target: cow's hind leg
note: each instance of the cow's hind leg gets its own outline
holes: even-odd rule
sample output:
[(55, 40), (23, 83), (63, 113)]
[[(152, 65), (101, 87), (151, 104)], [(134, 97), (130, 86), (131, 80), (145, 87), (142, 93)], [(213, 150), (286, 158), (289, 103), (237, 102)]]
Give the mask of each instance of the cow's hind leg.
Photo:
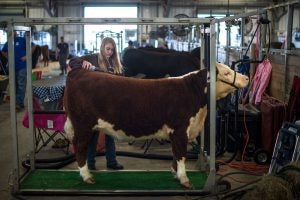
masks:
[(176, 177), (185, 188), (192, 188), (192, 186), (186, 174), (185, 162), (186, 158), (187, 150), (187, 136), (184, 131), (178, 132), (180, 131), (175, 131), (170, 137), (172, 148), (174, 158), (172, 167), (174, 172), (176, 172)]
[[(91, 130), (89, 131), (80, 131), (81, 135), (83, 133), (85, 134), (77, 138), (77, 147), (76, 158), (81, 177), (82, 177), (84, 182), (90, 184), (94, 184), (95, 182), (88, 168), (86, 160), (87, 160), (87, 151), (90, 140), (92, 136), (92, 132)], [(75, 131), (75, 135), (77, 135), (76, 133)]]
[[(91, 130), (86, 132), (91, 132), (91, 134), (87, 133), (83, 130), (79, 128), (79, 131), (75, 132), (73, 125), (70, 119), (68, 117), (67, 119), (64, 126), (65, 131), (69, 140), (72, 141), (74, 149), (76, 156), (76, 158), (80, 172), (80, 174), (85, 182), (91, 184), (95, 182), (88, 168), (86, 163), (87, 151), (88, 146), (91, 136), (92, 138), (92, 134)], [(85, 135), (80, 135), (80, 134), (84, 134)]]

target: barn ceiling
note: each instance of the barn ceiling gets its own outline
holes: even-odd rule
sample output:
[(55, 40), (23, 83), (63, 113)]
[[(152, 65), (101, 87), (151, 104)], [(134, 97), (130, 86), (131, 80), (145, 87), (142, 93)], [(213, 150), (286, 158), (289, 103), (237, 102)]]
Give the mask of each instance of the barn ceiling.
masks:
[[(104, 3), (116, 4), (123, 3), (137, 3), (143, 5), (148, 5), (155, 4), (164, 6), (166, 9), (170, 9), (172, 7), (194, 7), (198, 9), (216, 9), (214, 8), (223, 9), (231, 9), (254, 8), (261, 8), (271, 6), (280, 3), (287, 2), (287, 0), (213, 0), (215, 1), (207, 0), (146, 0), (109, 0), (111, 1), (103, 0), (1, 0), (0, 3), (1, 10), (0, 11), (0, 15), (9, 15), (13, 15), (17, 12), (23, 11), (27, 8), (44, 8), (50, 11), (55, 10), (58, 6), (77, 5), (91, 4)], [(22, 15), (22, 13), (19, 14)]]
[(93, 4), (98, 3), (129, 3), (152, 4), (165, 4), (177, 6), (191, 6), (195, 5), (196, 6), (209, 5), (214, 6), (226, 4), (238, 5), (242, 6), (255, 5), (259, 6), (264, 5), (269, 5), (275, 3), (282, 2), (286, 2), (286, 0), (213, 0), (215, 1), (207, 0), (152, 0), (109, 0), (111, 1), (103, 0), (0, 0), (0, 6), (9, 7), (13, 7), (32, 6), (37, 7), (42, 6), (46, 4), (50, 4), (63, 5), (72, 4), (72, 5), (76, 4), (93, 3)]

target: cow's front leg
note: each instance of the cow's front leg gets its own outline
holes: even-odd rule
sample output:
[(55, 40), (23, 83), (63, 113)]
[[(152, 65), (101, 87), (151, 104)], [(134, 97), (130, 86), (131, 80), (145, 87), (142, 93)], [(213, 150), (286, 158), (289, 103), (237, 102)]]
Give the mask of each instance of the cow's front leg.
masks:
[[(192, 188), (192, 186), (186, 174), (185, 162), (186, 158), (187, 150), (187, 134), (184, 132), (175, 131), (170, 137), (172, 148), (174, 158), (173, 163), (173, 171), (177, 170), (176, 171), (176, 178), (180, 181), (181, 185), (185, 187), (186, 188)], [(176, 160), (177, 168), (174, 167), (175, 163)]]
[[(78, 164), (79, 165), (80, 175), (83, 179), (84, 182), (90, 184), (94, 184), (95, 182), (95, 181), (90, 172), (87, 166), (86, 161), (85, 164), (83, 166)], [(81, 166), (83, 167), (80, 167)]]
[(177, 177), (179, 180), (181, 184), (182, 185), (186, 188), (192, 188), (192, 185), (189, 180), (186, 174), (185, 162), (186, 158), (187, 157), (181, 157), (181, 159), (177, 160)]
[(76, 159), (78, 164), (79, 172), (80, 170), (80, 175), (83, 179), (84, 182), (90, 184), (94, 184), (95, 182), (95, 181), (90, 172), (88, 168), (86, 160), (87, 158), (87, 152), (89, 141), (91, 137), (90, 134), (86, 134), (86, 138), (77, 139), (77, 146)]
[(175, 156), (173, 156), (173, 160), (172, 164), (171, 171), (175, 178), (177, 178), (177, 162), (175, 158)]

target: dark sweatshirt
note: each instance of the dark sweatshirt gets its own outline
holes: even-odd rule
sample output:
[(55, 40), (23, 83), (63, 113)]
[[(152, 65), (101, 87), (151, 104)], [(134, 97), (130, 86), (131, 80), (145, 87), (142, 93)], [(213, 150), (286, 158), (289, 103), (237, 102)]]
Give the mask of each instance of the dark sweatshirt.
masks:
[(93, 53), (95, 54), (91, 54), (85, 55), (81, 57), (76, 57), (72, 58), (69, 62), (69, 65), (72, 69), (82, 67), (82, 65), (83, 61), (87, 61), (89, 62), (94, 66), (99, 68), (100, 67), (98, 63), (98, 58), (99, 54), (97, 53)]

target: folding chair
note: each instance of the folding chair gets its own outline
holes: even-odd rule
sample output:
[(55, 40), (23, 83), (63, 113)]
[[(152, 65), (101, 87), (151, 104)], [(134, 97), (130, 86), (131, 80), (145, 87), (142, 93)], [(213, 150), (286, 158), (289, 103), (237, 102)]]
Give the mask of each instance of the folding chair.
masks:
[[(66, 142), (66, 146), (62, 148), (67, 155), (69, 152), (69, 147), (70, 143), (66, 136), (65, 132), (64, 131), (64, 124), (66, 120), (66, 116), (64, 111), (62, 110), (48, 111), (50, 110), (35, 110), (33, 113), (34, 122), (35, 146), (35, 152), (37, 153), (44, 147), (48, 145), (51, 141), (55, 143), (56, 142), (56, 138), (61, 138)], [(25, 112), (24, 116), (23, 117), (23, 126), (28, 128), (29, 126), (29, 119), (28, 112)], [(39, 109), (37, 105), (37, 99), (34, 99), (34, 107), (35, 109)]]

